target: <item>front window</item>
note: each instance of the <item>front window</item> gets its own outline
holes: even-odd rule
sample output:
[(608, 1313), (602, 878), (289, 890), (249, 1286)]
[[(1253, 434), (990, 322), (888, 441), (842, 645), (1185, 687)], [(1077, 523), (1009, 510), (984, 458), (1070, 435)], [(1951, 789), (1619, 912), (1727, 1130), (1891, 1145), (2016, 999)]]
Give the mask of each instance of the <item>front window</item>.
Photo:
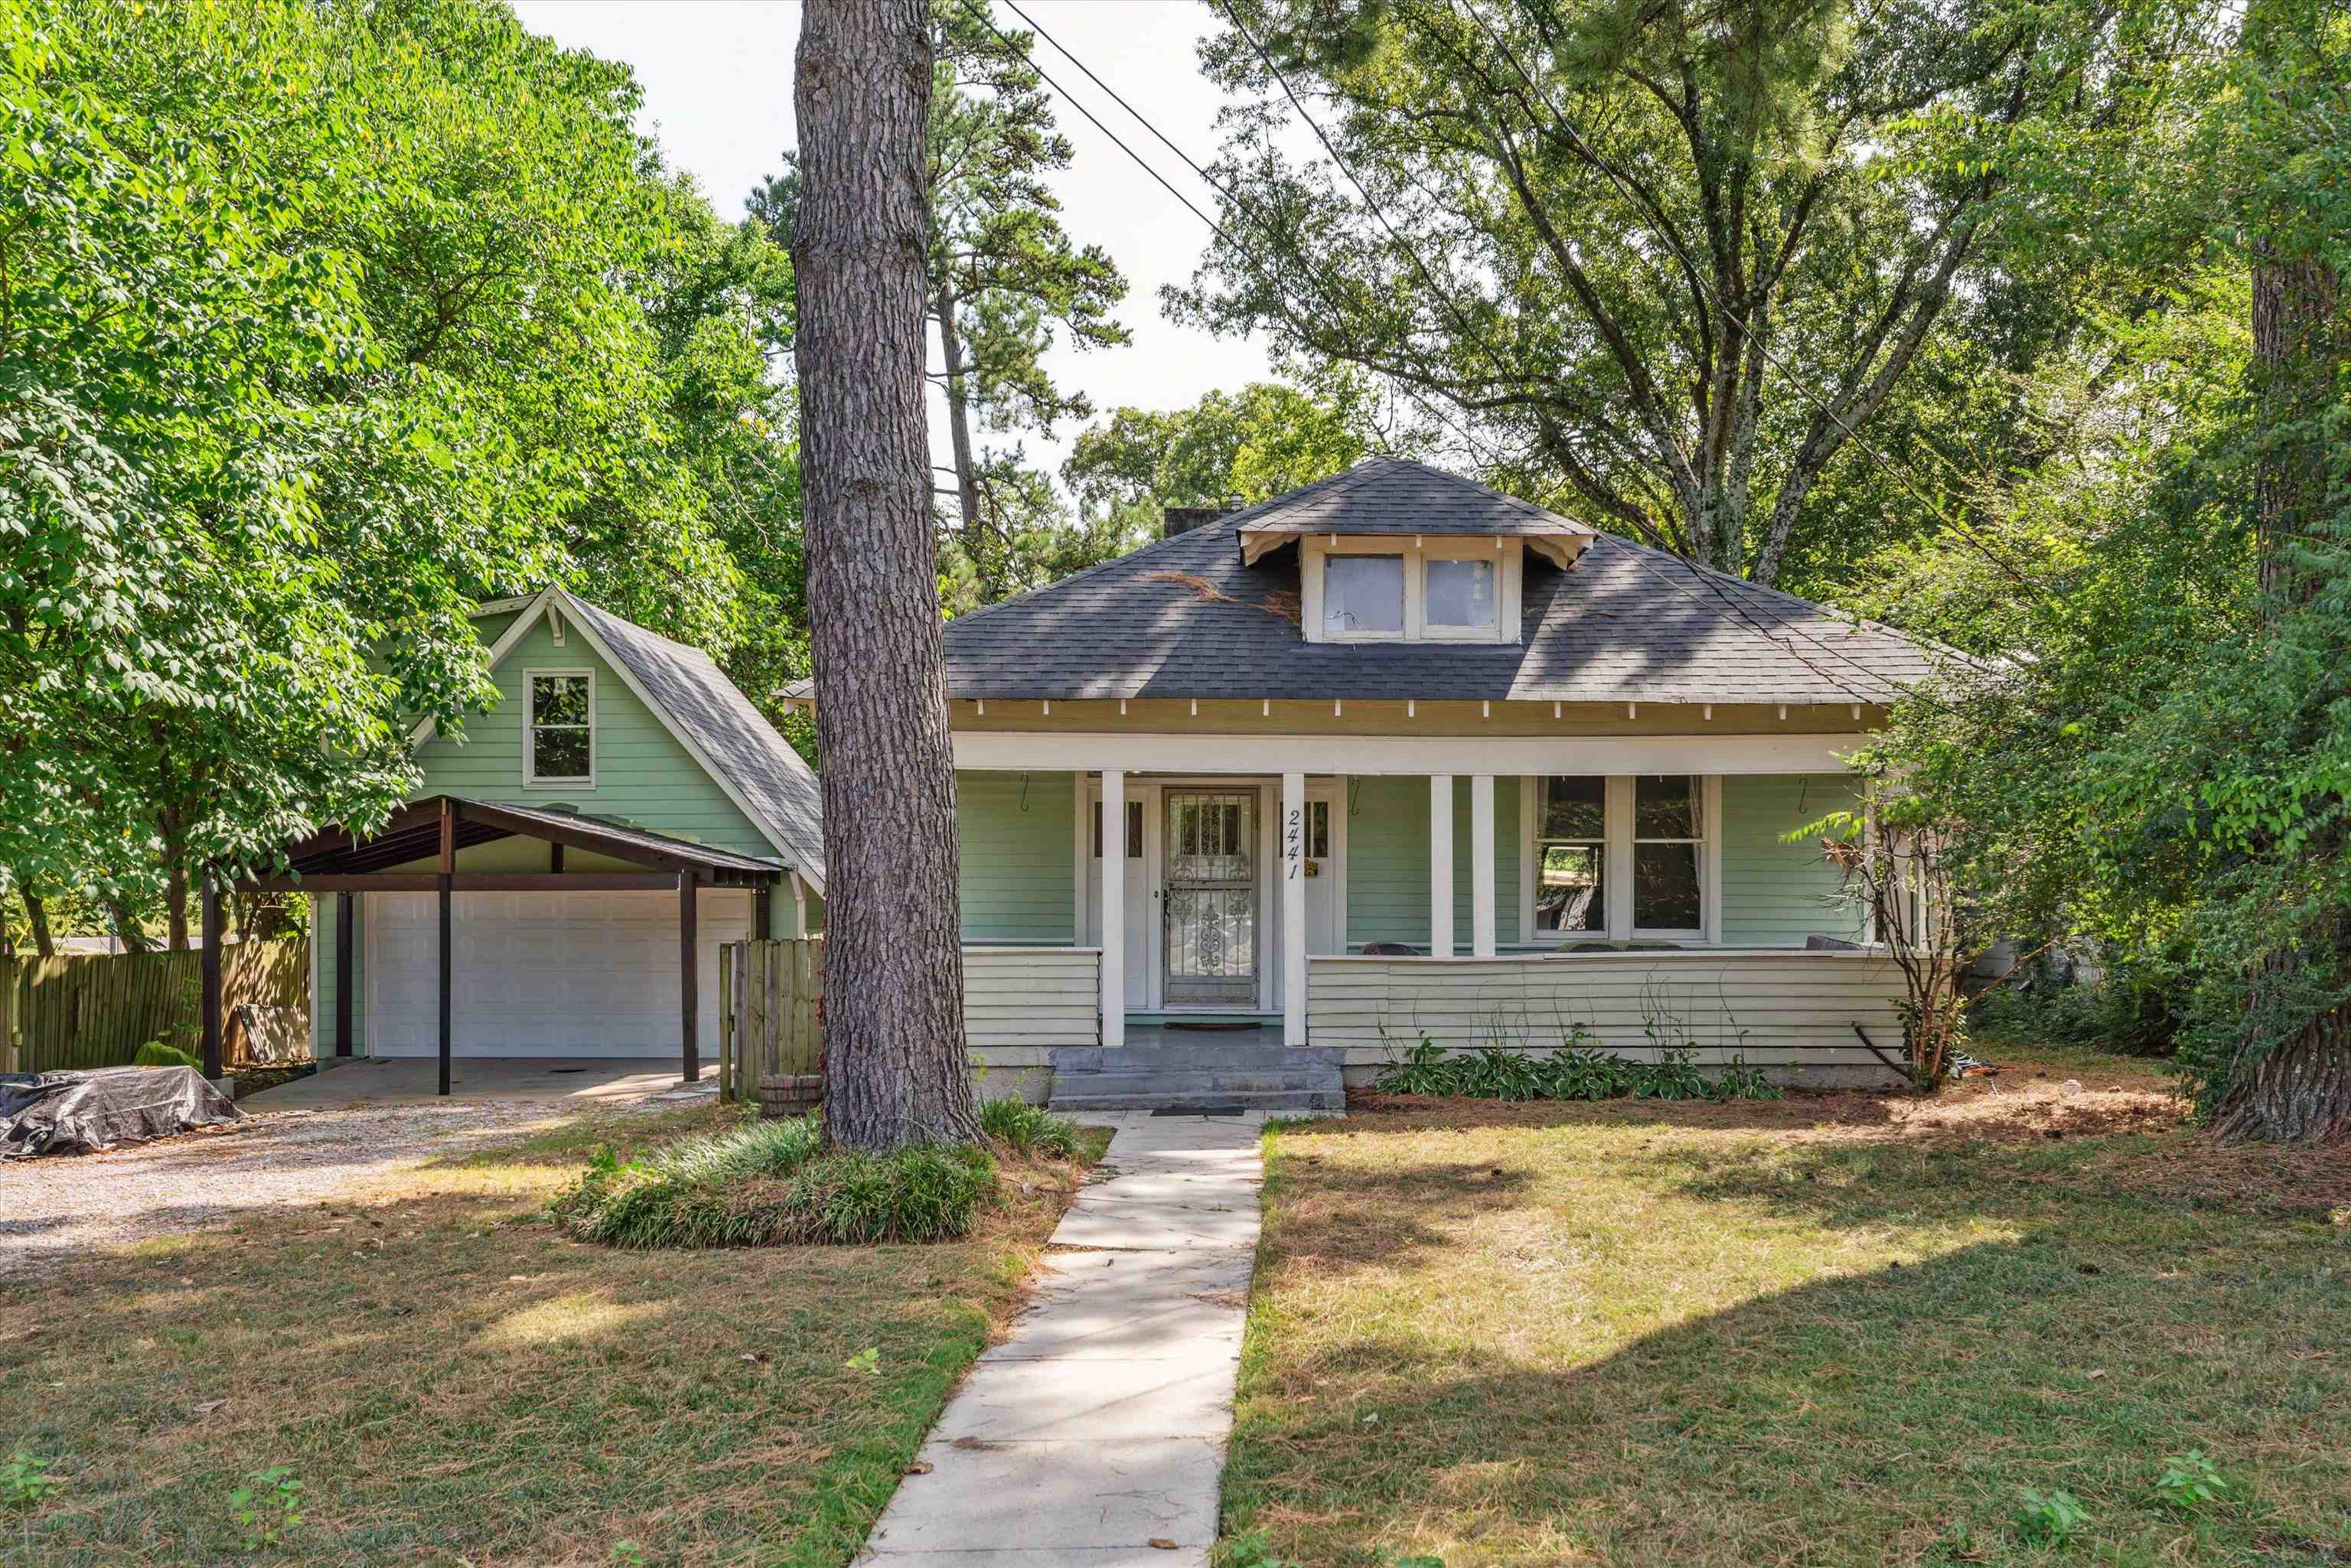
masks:
[(1342, 554), (1326, 557), (1322, 600), (1322, 634), (1331, 638), (1401, 637), (1405, 628), (1404, 558), (1400, 555)]
[(1635, 781), (1633, 864), (1634, 890), (1634, 925), (1636, 931), (1696, 931), (1704, 925), (1699, 861), (1703, 833), (1699, 792), (1695, 777), (1678, 776), (1638, 776)]
[(1496, 563), (1490, 559), (1430, 559), (1425, 565), (1425, 619), (1430, 634), (1472, 632), (1492, 632), (1497, 622)]
[(528, 779), (534, 783), (586, 783), (591, 781), (593, 768), (592, 677), (586, 673), (532, 674), (529, 678)]
[(1538, 931), (1604, 933), (1606, 926), (1604, 883), (1606, 858), (1605, 779), (1596, 776), (1552, 778), (1545, 780), (1538, 835), (1538, 880), (1535, 891), (1535, 925)]

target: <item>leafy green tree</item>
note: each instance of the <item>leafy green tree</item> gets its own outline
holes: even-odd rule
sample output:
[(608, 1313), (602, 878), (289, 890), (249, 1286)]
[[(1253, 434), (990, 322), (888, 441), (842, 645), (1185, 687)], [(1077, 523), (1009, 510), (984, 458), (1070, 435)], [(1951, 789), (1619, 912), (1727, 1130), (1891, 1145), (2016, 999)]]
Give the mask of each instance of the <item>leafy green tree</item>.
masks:
[(480, 599), (558, 580), (726, 658), (764, 636), (768, 666), (789, 665), (791, 633), (768, 631), (795, 571), (768, 525), (795, 517), (789, 402), (770, 365), (789, 330), (789, 271), (763, 234), (724, 229), (634, 133), (629, 72), (531, 36), (493, 0), (261, 0), (229, 7), (57, 3), (0, 9), (0, 182), (10, 209), (0, 350), (0, 530), (13, 534), (0, 573), (0, 865), (35, 898), (79, 891), (131, 934), (159, 907), (173, 941), (185, 941), (191, 870), (214, 856), (251, 857), (324, 820), (366, 821), (414, 788), (403, 735), (425, 715), (452, 729), (492, 695), (467, 612)]
[[(1102, 246), (1075, 245), (1063, 227), (1049, 176), (1069, 166), (1071, 145), (1057, 130), (1049, 95), (1028, 57), (1033, 35), (986, 24), (961, 0), (935, 0), (931, 8), (935, 77), (927, 131), (926, 308), (948, 419), (950, 489), (959, 547), (985, 601), (1003, 598), (1024, 578), (1016, 536), (1032, 512), (1023, 495), (1031, 486), (1019, 448), (990, 449), (979, 435), (1032, 431), (1050, 435), (1061, 421), (1091, 417), (1091, 400), (1053, 382), (1042, 358), (1060, 340), (1088, 349), (1124, 345), (1132, 336), (1112, 313), (1126, 293), (1127, 283)], [(798, 203), (797, 161), (788, 152), (786, 172), (762, 182), (747, 204), (779, 241), (788, 240)]]
[[(1745, 0), (1727, 9), (1678, 4), (1568, 7), (1545, 0), (1461, 6), (1437, 0), (1219, 0), (1234, 27), (1205, 47), (1207, 70), (1247, 98), (1218, 164), (1224, 235), (1179, 304), (1185, 319), (1219, 331), (1266, 331), (1279, 350), (1318, 363), (1353, 365), (1447, 408), (1512, 466), (1551, 479), (1587, 520), (1769, 583), (1803, 545), (1808, 497), (1837, 465), (1878, 463), (1868, 432), (1939, 338), (2034, 348), (2063, 324), (2043, 304), (2101, 282), (2096, 242), (2035, 205), (2049, 180), (2134, 145), (2156, 112), (2175, 58), (2200, 46), (2193, 8), (2085, 0), (1871, 7), (1833, 0)], [(1290, 131), (1302, 104), (1343, 166), (1294, 160)]]
[(1322, 396), (1271, 381), (1249, 383), (1235, 393), (1212, 392), (1189, 409), (1161, 412), (1123, 407), (1078, 437), (1061, 472), (1082, 507), (1099, 510), (1155, 505), (1158, 507), (1252, 504), (1343, 470), (1368, 453), (1409, 450), (1414, 444), (1384, 426), (1377, 397), (1361, 376), (1339, 376)]
[(2144, 313), (2095, 326), (2111, 352), (2085, 353), (2076, 379), (2044, 383), (2035, 413), (2063, 435), (2055, 459), (1985, 481), (1985, 532), (1886, 558), (1882, 603), (1902, 603), (2006, 662), (1956, 691), (1904, 706), (1876, 759), (1928, 801), (1942, 834), (1969, 862), (1959, 881), (2002, 911), (2009, 928), (2086, 934), (2138, 971), (2168, 977), (2183, 1015), (2179, 1064), (2221, 1135), (2325, 1141), (2351, 1134), (2351, 845), (2345, 829), (2351, 740), (2339, 674), (2351, 659), (2351, 449), (2345, 374), (2351, 341), (2339, 281), (2351, 263), (2351, 207), (2334, 172), (2335, 151), (2351, 142), (2351, 15), (2312, 0), (2273, 0), (2248, 9), (2227, 53), (2183, 86), (2177, 101), (2194, 122), (2185, 158), (2133, 165), (2126, 208), (2164, 221), (2113, 225), (2117, 240), (2196, 218), (2195, 286)]

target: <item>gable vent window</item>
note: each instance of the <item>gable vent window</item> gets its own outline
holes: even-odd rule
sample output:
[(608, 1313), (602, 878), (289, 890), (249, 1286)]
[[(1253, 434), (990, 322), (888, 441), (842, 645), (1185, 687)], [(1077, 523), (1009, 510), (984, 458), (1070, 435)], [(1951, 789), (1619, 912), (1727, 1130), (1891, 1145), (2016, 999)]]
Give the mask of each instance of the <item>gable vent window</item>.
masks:
[(526, 781), (538, 784), (591, 784), (593, 772), (593, 678), (588, 672), (533, 673), (528, 675), (529, 717)]

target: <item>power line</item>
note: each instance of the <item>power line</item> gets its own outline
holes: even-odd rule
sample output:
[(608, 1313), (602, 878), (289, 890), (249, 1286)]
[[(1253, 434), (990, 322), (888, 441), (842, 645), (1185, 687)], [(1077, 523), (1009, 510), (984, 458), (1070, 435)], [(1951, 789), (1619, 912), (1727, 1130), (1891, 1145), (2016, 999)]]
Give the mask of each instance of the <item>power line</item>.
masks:
[[(1101, 120), (1086, 105), (1077, 99), (1034, 59), (1033, 50), (1024, 49), (997, 26), (992, 17), (971, 0), (959, 0), (967, 13), (987, 28), (1006, 48), (1018, 51), (1042, 79), (1123, 152), (1222, 239), (1242, 254), (1255, 257), (1256, 252), (1185, 196), (1158, 170)], [(1212, 175), (1058, 39), (1042, 28), (1013, 0), (1007, 0), (1008, 7), (1026, 23), (1036, 36), (1044, 39), (1172, 152), (1203, 181), (1278, 241), (1280, 236), (1237, 194)], [(1211, 0), (1230, 19), (1281, 88), (1286, 97), (1343, 172), (1355, 187), (1370, 211), (1413, 263), (1433, 291), (1445, 298), (1449, 308), (1454, 304), (1436, 284), (1425, 266), (1310, 114), (1269, 57), (1223, 0)], [(1798, 659), (1821, 678), (1853, 700), (1877, 703), (1883, 695), (1857, 693), (1760, 623), (1713, 581), (1713, 575), (1692, 563), (1693, 569), (1730, 611), (1728, 615), (1655, 570), (1636, 553), (1634, 558), (1637, 568), (1698, 606)], [(1783, 629), (1792, 636), (1811, 643), (1823, 653), (1860, 672), (1876, 686), (1909, 690), (1797, 628), (1791, 625)], [(1480, 346), (1485, 346), (1454, 307), (1458, 326)], [(1305, 268), (1307, 275), (1329, 298), (1329, 286), (1311, 267)], [(1913, 693), (1939, 706), (1947, 706), (1923, 693)]]

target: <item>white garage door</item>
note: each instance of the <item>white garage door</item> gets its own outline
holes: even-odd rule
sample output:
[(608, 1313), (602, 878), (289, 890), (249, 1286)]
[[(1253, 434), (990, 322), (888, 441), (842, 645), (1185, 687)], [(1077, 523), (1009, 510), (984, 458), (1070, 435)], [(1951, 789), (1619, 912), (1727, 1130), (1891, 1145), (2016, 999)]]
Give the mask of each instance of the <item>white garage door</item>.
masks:
[[(458, 894), (453, 906), (453, 1055), (478, 1057), (673, 1057), (680, 1051), (678, 899), (674, 892), (582, 892), (556, 894)], [(438, 1051), (437, 897), (430, 894), (372, 894), (365, 897), (365, 1048), (381, 1056), (435, 1056)], [(703, 1060), (715, 1061), (718, 1038), (717, 946), (748, 936), (753, 896), (747, 889), (704, 890), (698, 910), (697, 1034)]]

